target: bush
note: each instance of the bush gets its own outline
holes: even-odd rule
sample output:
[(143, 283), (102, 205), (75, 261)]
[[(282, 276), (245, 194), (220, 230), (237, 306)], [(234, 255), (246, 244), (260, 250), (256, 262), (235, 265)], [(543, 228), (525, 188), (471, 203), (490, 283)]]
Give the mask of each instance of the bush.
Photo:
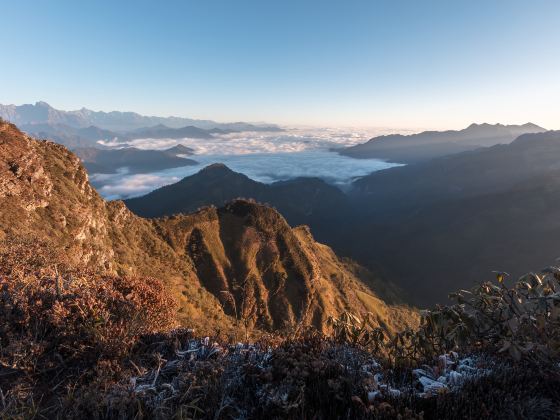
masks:
[[(165, 290), (161, 282), (151, 278), (121, 277), (68, 268), (62, 255), (47, 244), (10, 238), (3, 242), (0, 248), (0, 363), (7, 373), (0, 378), (0, 389), (5, 393), (18, 393), (17, 400), (22, 400), (33, 395), (32, 383), (36, 392), (49, 394), (51, 387), (59, 387), (71, 381), (84, 383), (92, 379), (102, 371), (104, 376), (109, 377), (123, 370), (121, 363), (142, 335), (168, 330), (175, 326), (175, 303)], [(28, 393), (19, 393), (20, 389), (29, 389)], [(41, 385), (47, 389), (40, 390)]]
[(365, 314), (363, 321), (355, 315), (347, 313), (329, 320), (334, 336), (337, 340), (367, 347), (378, 356), (387, 356), (392, 365), (409, 366), (452, 351), (458, 351), (464, 353), (482, 350), (491, 353), (504, 353), (516, 361), (526, 358), (535, 361), (546, 361), (557, 360), (560, 355), (560, 267), (549, 267), (540, 274), (528, 273), (508, 288), (505, 283), (507, 273), (497, 272), (498, 284), (487, 282), (474, 287), (470, 291), (462, 290), (449, 296), (458, 302), (450, 306), (439, 306), (432, 310), (423, 311), (419, 329), (415, 331), (407, 329), (389, 338), (380, 330), (369, 325), (369, 314)]

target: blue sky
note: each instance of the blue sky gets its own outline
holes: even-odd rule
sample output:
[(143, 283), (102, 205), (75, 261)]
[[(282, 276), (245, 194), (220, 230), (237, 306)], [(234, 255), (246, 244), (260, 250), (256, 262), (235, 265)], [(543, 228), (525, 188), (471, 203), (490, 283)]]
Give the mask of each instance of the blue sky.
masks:
[(523, 123), (530, 120), (550, 128), (560, 128), (558, 101), (560, 97), (560, 2), (503, 0), (469, 1), (351, 1), (275, 1), (213, 0), (181, 1), (1, 1), (3, 42), (0, 63), (0, 103), (27, 103), (44, 100), (61, 109), (130, 110), (153, 115), (174, 115), (221, 120), (243, 120), (330, 126), (380, 126), (400, 128), (458, 128), (473, 122)]

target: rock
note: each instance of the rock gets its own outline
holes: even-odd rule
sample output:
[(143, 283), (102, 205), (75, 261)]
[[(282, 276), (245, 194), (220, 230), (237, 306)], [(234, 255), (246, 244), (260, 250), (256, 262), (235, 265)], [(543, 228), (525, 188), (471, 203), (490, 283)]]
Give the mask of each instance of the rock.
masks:
[(431, 395), (432, 395), (439, 392), (443, 389), (446, 389), (447, 387), (445, 384), (435, 380), (433, 380), (427, 377), (421, 377), (420, 376), (419, 381), (423, 388), (424, 393)]

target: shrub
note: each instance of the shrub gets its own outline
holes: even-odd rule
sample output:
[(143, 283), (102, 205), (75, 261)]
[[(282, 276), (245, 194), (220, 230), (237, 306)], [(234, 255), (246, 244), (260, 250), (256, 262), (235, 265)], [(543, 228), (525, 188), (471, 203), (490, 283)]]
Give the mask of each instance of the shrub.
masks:
[[(53, 385), (59, 386), (70, 381), (87, 381), (102, 371), (105, 377), (122, 370), (120, 363), (142, 335), (167, 330), (175, 326), (175, 305), (173, 300), (166, 292), (161, 282), (151, 278), (121, 277), (68, 268), (61, 255), (47, 244), (10, 238), (3, 243), (0, 248), (0, 366), (10, 370), (0, 383), (3, 392), (13, 392), (24, 383), (31, 384), (38, 383), (50, 390)], [(19, 400), (24, 398), (20, 393)]]
[(419, 330), (407, 329), (387, 339), (383, 332), (370, 326), (368, 314), (362, 320), (354, 314), (344, 313), (338, 318), (330, 318), (329, 323), (333, 328), (334, 337), (338, 340), (368, 347), (378, 355), (385, 355), (393, 365), (412, 365), (451, 351), (471, 352), (481, 350), (493, 353), (504, 353), (516, 361), (526, 358), (536, 361), (548, 361), (557, 359), (560, 355), (560, 267), (549, 267), (540, 274), (529, 273), (521, 278), (510, 288), (505, 285), (506, 273), (496, 272), (498, 283), (486, 282), (469, 290), (462, 290), (449, 296), (458, 302), (450, 306), (439, 306), (432, 310), (423, 311)]

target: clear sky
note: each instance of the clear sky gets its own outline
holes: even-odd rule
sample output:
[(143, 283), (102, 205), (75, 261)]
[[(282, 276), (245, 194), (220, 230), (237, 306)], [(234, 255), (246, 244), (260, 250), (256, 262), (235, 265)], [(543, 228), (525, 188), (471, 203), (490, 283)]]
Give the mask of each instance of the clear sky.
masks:
[(0, 63), (0, 103), (30, 103), (41, 99), (60, 109), (130, 110), (153, 115), (173, 115), (222, 120), (266, 121), (287, 124), (402, 127), (406, 128), (459, 128), (472, 122), (537, 123), (550, 128), (560, 128), (560, 0), (510, 0), (310, 1), (304, 0), (88, 1), (0, 0), (2, 44)]

